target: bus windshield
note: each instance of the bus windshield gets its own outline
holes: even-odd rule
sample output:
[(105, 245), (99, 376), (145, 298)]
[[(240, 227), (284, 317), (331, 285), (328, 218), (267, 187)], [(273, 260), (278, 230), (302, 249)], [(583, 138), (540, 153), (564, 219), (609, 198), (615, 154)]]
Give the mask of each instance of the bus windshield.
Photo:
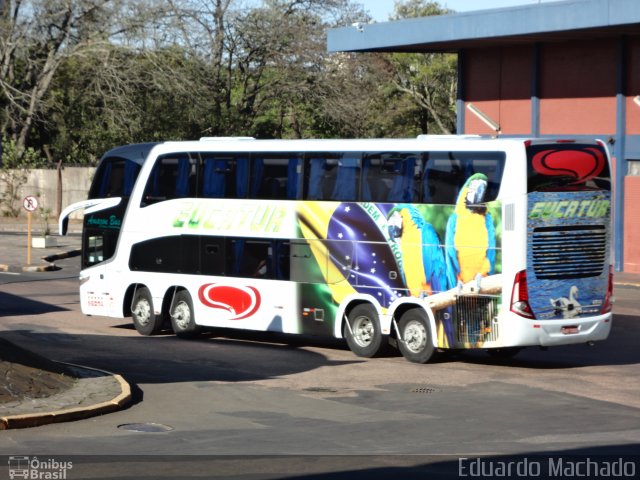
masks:
[(113, 197), (130, 196), (137, 177), (141, 168), (139, 164), (131, 160), (118, 157), (107, 157), (101, 162), (97, 170), (89, 192), (89, 199)]

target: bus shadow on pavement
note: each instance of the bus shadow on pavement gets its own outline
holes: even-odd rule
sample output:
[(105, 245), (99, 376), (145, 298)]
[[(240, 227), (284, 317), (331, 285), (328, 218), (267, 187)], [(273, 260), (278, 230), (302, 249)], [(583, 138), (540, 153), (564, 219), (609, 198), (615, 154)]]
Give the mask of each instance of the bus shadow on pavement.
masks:
[(595, 366), (620, 365), (631, 365), (640, 364), (640, 350), (638, 346), (640, 342), (640, 326), (637, 316), (615, 314), (611, 332), (608, 339), (590, 346), (586, 344), (565, 345), (554, 347), (549, 347), (546, 351), (536, 347), (529, 347), (522, 350), (515, 358), (505, 359), (493, 358), (481, 351), (466, 351), (459, 354), (457, 360), (476, 364), (501, 365), (519, 368), (538, 369), (556, 369)]
[[(560, 369), (593, 366), (640, 364), (640, 350), (636, 347), (640, 342), (640, 328), (637, 317), (617, 314), (614, 318), (613, 328), (608, 339), (590, 346), (586, 344), (564, 345), (542, 350), (538, 347), (526, 347), (513, 358), (492, 357), (483, 349), (459, 351), (444, 351), (437, 355), (425, 366), (460, 362), (483, 365), (495, 365), (515, 368), (538, 369)], [(348, 347), (343, 339), (321, 336), (290, 334), (226, 328), (212, 328), (204, 330), (197, 339), (183, 340), (175, 337), (169, 327), (153, 338), (163, 337), (172, 338), (179, 342), (199, 342), (230, 345), (278, 345), (284, 349), (296, 349), (306, 347), (313, 347), (349, 351)], [(377, 356), (385, 358), (395, 357), (402, 358), (401, 352), (390, 346)], [(113, 326), (119, 329), (134, 330), (132, 322)], [(367, 361), (353, 355), (355, 361)]]
[(262, 380), (314, 370), (326, 366), (359, 363), (363, 361), (357, 357), (347, 361), (331, 360), (320, 353), (298, 348), (287, 344), (255, 342), (221, 339), (184, 340), (171, 336), (144, 337), (140, 336), (128, 337), (100, 335), (73, 335), (73, 348), (69, 348), (70, 340), (66, 334), (36, 332), (25, 330), (13, 330), (7, 338), (16, 340), (50, 359), (99, 369), (121, 374), (127, 381), (142, 384), (154, 384), (221, 381), (226, 382), (240, 382)]
[(0, 317), (5, 316), (32, 315), (64, 311), (68, 311), (70, 309), (47, 303), (38, 301), (25, 297), (2, 292), (0, 292)]

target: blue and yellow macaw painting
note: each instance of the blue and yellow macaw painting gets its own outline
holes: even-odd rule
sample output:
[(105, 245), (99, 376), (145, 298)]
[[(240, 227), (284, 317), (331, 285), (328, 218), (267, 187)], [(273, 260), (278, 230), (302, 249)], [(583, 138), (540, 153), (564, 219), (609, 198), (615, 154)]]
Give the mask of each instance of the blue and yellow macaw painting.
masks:
[(440, 240), (435, 229), (423, 216), (415, 206), (406, 204), (400, 204), (391, 209), (388, 215), (389, 234), (392, 240), (397, 243), (401, 257), (403, 280), (411, 296), (419, 297), (433, 294), (447, 289), (446, 280), (446, 265)]
[(448, 219), (446, 231), (446, 253), (448, 284), (452, 287), (459, 282), (466, 283), (479, 276), (485, 276), (493, 274), (495, 270), (496, 249), (496, 235), (494, 221), (484, 201), (485, 194), (487, 189), (487, 177), (481, 173), (477, 173), (469, 177), (458, 194), (454, 213)]
[[(456, 287), (459, 281), (465, 282), (502, 271), (496, 252), (499, 248), (499, 230), (494, 222), (502, 220), (500, 203), (483, 204), (488, 178), (482, 174), (473, 174), (459, 192), (457, 205), (429, 205), (394, 203), (316, 202), (312, 201), (302, 202), (298, 215), (301, 234), (307, 240), (317, 265), (326, 283), (316, 288), (329, 289), (334, 304), (339, 304), (348, 296), (355, 293), (372, 295), (385, 310), (398, 298), (410, 296), (421, 298)], [(453, 315), (437, 316), (440, 347), (454, 346)]]

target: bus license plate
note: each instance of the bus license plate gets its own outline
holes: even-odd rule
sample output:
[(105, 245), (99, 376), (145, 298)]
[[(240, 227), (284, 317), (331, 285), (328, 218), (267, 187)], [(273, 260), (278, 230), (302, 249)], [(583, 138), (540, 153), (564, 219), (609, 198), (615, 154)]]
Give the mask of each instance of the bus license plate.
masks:
[(578, 326), (565, 326), (561, 328), (561, 332), (566, 335), (576, 334), (579, 333), (579, 330)]

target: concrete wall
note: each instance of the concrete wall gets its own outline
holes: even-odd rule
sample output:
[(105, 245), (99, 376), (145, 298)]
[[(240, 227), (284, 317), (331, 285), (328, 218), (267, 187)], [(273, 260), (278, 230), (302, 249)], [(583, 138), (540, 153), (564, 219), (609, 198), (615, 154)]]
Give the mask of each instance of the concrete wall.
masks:
[[(36, 196), (39, 200), (39, 209), (45, 208), (51, 211), (50, 219), (51, 229), (55, 228), (57, 220), (57, 171), (46, 169), (34, 169), (29, 172), (27, 183), (21, 187), (19, 191), (21, 199), (29, 195)], [(65, 167), (62, 171), (62, 209), (73, 203), (87, 199), (89, 187), (95, 171), (95, 167)], [(82, 212), (75, 212), (71, 218), (82, 218)], [(0, 186), (0, 191), (4, 190), (5, 186), (3, 182)], [(27, 213), (22, 208), (21, 214)]]

